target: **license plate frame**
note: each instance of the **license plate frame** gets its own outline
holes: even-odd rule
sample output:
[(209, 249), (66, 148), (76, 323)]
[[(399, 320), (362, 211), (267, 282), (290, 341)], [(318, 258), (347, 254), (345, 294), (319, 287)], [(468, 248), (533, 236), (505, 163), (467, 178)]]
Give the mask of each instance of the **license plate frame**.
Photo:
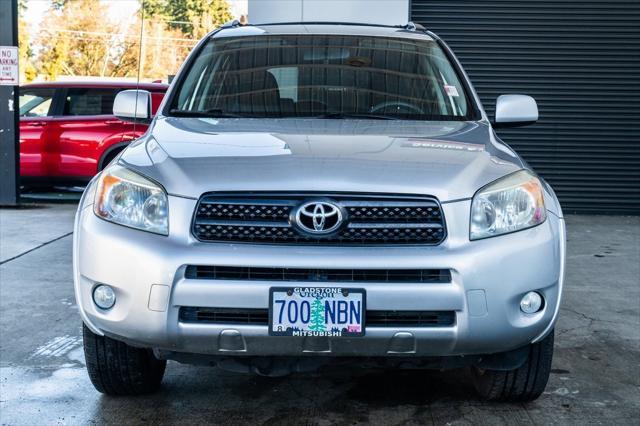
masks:
[[(361, 288), (326, 287), (314, 286), (290, 286), (288, 287), (272, 287), (269, 289), (268, 330), (270, 336), (305, 337), (361, 337), (365, 335), (366, 313), (366, 290)], [(325, 328), (327, 326), (326, 309), (325, 300), (341, 301), (339, 300), (351, 301), (352, 295), (360, 295), (359, 299), (360, 303), (360, 313), (359, 330), (352, 325), (347, 328), (342, 328), (337, 331), (334, 329), (316, 330), (287, 328), (281, 331), (276, 329), (277, 325), (274, 326), (275, 315), (279, 316), (277, 323), (282, 324), (281, 318), (283, 313), (276, 314), (276, 308), (274, 305), (274, 298), (283, 292), (288, 294), (286, 297), (293, 298), (295, 293), (297, 293), (297, 298), (307, 302), (315, 297), (302, 295), (314, 292), (324, 295), (332, 294), (328, 297), (322, 297)], [(355, 316), (348, 310), (352, 306), (348, 304), (348, 309), (347, 315), (351, 318)], [(333, 314), (336, 315), (337, 305), (333, 305), (334, 310)], [(311, 317), (311, 310), (308, 316)], [(286, 309), (283, 304), (282, 309)], [(291, 308), (287, 305), (287, 310)], [(312, 322), (310, 317), (308, 322)], [(358, 301), (357, 296), (354, 300)]]

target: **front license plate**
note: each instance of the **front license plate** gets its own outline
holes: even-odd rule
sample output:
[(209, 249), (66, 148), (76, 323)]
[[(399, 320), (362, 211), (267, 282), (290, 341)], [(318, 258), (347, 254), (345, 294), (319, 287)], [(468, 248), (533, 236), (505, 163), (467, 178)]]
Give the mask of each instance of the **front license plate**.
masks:
[(365, 289), (359, 289), (328, 287), (279, 287), (270, 289), (269, 334), (275, 336), (341, 336), (348, 337), (364, 335), (365, 307)]

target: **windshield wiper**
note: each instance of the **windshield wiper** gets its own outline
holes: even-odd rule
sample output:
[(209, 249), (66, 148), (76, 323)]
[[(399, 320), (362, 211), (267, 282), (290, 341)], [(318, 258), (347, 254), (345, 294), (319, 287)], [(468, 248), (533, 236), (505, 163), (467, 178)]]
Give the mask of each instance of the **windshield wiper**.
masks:
[(173, 116), (182, 117), (194, 117), (217, 118), (239, 118), (246, 117), (248, 116), (237, 113), (226, 112), (220, 109), (212, 109), (203, 111), (193, 110), (172, 109), (168, 112)]
[(328, 113), (316, 116), (313, 118), (324, 119), (363, 119), (386, 120), (398, 120), (399, 118), (392, 116), (379, 114), (367, 113), (348, 113), (334, 112), (332, 113)]

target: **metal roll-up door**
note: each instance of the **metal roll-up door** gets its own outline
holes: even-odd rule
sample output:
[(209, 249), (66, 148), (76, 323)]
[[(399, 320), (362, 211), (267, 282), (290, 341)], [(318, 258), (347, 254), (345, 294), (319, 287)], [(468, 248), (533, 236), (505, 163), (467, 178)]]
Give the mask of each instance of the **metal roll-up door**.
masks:
[(536, 98), (540, 112), (540, 121), (532, 126), (497, 131), (501, 138), (515, 148), (554, 187), (566, 212), (601, 213), (611, 214), (640, 213), (640, 0), (602, 1), (587, 0), (527, 1), (507, 0), (501, 1), (465, 0), (445, 1), (411, 0), (411, 19), (442, 37), (452, 48), (464, 66), (481, 98), (487, 113), (493, 117), (497, 95), (509, 93), (528, 94)]

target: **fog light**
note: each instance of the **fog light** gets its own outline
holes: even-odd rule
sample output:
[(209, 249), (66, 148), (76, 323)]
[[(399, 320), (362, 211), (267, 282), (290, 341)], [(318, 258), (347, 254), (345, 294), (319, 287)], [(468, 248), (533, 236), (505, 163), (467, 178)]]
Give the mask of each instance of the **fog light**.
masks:
[(94, 302), (99, 308), (104, 309), (110, 309), (115, 303), (115, 294), (113, 290), (110, 286), (106, 285), (98, 285), (93, 292), (93, 298)]
[(528, 292), (522, 299), (520, 303), (520, 307), (523, 312), (528, 314), (532, 314), (538, 312), (542, 306), (542, 298), (540, 294), (536, 292)]

